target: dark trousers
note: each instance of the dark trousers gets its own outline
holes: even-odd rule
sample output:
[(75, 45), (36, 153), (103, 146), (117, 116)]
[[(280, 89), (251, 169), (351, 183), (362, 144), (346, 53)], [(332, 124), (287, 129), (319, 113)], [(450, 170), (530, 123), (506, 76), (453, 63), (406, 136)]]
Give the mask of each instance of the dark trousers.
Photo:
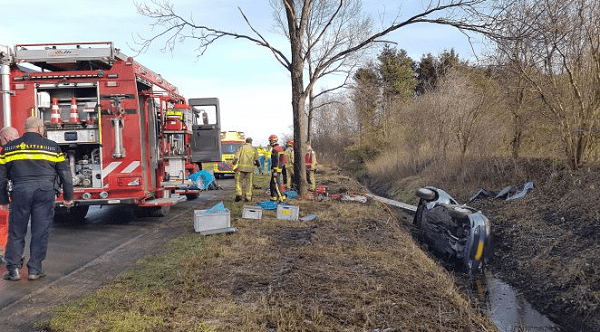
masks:
[(42, 272), (42, 261), (46, 258), (49, 230), (53, 220), (54, 212), (55, 191), (52, 184), (36, 183), (14, 184), (11, 198), (9, 224), (9, 234), (5, 257), (7, 264), (7, 269), (20, 269), (22, 262), (21, 258), (23, 255), (28, 225), (31, 218), (31, 228), (30, 257), (27, 263), (29, 274), (37, 274)]

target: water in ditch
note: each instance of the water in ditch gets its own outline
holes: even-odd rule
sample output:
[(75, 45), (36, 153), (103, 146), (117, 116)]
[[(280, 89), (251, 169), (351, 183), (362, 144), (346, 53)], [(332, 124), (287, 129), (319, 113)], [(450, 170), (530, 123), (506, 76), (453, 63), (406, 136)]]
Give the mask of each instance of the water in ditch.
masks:
[(560, 328), (551, 322), (548, 318), (537, 311), (517, 292), (509, 285), (494, 276), (491, 272), (487, 271), (482, 275), (474, 280), (473, 285), (477, 296), (490, 318), (501, 332), (551, 332), (560, 331)]

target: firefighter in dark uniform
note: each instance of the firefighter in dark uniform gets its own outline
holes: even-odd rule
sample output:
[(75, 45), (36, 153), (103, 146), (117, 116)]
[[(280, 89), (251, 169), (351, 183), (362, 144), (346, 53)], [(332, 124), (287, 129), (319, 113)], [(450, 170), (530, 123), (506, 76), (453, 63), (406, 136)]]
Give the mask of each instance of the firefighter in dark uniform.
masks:
[(55, 196), (55, 183), (58, 178), (63, 188), (64, 206), (69, 207), (73, 206), (73, 192), (72, 179), (68, 164), (58, 144), (44, 137), (45, 129), (42, 119), (31, 117), (26, 119), (25, 126), (25, 132), (22, 137), (7, 143), (0, 154), (0, 204), (4, 210), (9, 202), (7, 187), (8, 180), (12, 180), (11, 203), (11, 209), (9, 223), (9, 234), (5, 258), (7, 271), (2, 278), (14, 281), (21, 279), (22, 256), (24, 251), (25, 241), (29, 220), (31, 217), (31, 228), (30, 257), (27, 263), (29, 280), (36, 280), (45, 275), (42, 269), (42, 262), (46, 256), (50, 226), (53, 220)]
[(269, 139), (269, 143), (272, 148), (271, 153), (271, 169), (270, 192), (270, 200), (273, 201), (283, 202), (285, 199), (284, 193), (282, 193), (281, 178), (282, 167), (286, 162), (282, 147), (278, 143), (278, 137), (275, 135), (270, 135), (268, 139)]

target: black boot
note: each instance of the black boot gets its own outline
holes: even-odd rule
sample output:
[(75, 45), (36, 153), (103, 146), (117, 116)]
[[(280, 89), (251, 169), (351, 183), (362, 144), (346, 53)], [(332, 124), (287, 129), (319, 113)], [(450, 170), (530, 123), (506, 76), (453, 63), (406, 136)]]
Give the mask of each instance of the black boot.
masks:
[(13, 269), (7, 269), (7, 270), (3, 276), (3, 278), (4, 280), (15, 281), (21, 280), (21, 275), (19, 269), (15, 268), (11, 268)]

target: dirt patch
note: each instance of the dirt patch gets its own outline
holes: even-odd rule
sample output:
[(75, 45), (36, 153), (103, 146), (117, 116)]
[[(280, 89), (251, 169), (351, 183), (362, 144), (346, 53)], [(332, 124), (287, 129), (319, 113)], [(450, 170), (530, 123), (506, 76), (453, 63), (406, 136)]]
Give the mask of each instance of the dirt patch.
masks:
[(569, 331), (600, 331), (600, 212), (599, 208), (600, 192), (600, 168), (572, 172), (564, 170), (546, 181), (536, 183), (536, 188), (525, 198), (512, 201), (476, 201), (472, 205), (482, 210), (493, 222), (493, 231), (496, 248), (493, 269), (500, 277), (514, 286), (541, 312), (545, 314)]
[(523, 198), (510, 201), (486, 199), (476, 200), (468, 204), (481, 210), (492, 222), (495, 248), (494, 259), (491, 269), (495, 274), (518, 290), (537, 310), (546, 315), (566, 331), (600, 331), (600, 167), (596, 166), (574, 171), (557, 166), (550, 161), (534, 160), (515, 162), (511, 160), (504, 163), (494, 160), (494, 165), (476, 165), (480, 169), (489, 169), (494, 173), (474, 179), (470, 182), (464, 180), (453, 182), (450, 178), (428, 180), (448, 192), (461, 202), (465, 202), (481, 188), (497, 192), (509, 185), (520, 187), (527, 181), (533, 181), (536, 188)]

